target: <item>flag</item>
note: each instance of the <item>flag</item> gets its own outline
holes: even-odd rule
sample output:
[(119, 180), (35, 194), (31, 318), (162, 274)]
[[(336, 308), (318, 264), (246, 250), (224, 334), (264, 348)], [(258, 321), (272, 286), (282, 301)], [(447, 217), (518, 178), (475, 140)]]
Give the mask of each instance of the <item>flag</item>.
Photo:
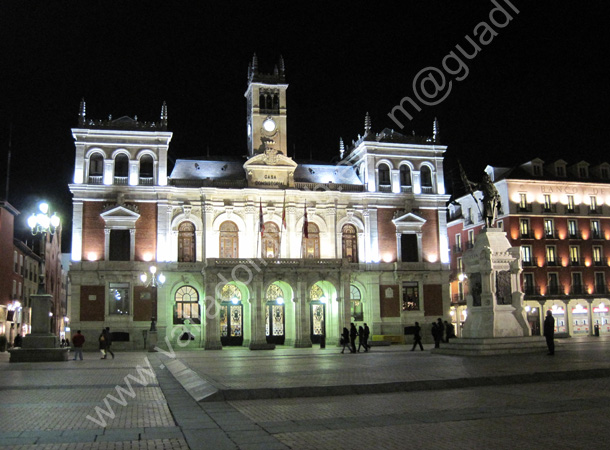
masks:
[(282, 214), (282, 226), (285, 230), (286, 228), (286, 195), (284, 191), (284, 200)]
[(304, 210), (304, 215), (303, 234), (304, 238), (308, 238), (308, 221), (306, 205), (305, 203)]
[(264, 228), (264, 223), (262, 205), (262, 200), (258, 200), (260, 201), (259, 206), (260, 206), (259, 213), (259, 230), (261, 234), (261, 236), (264, 232), (265, 226)]

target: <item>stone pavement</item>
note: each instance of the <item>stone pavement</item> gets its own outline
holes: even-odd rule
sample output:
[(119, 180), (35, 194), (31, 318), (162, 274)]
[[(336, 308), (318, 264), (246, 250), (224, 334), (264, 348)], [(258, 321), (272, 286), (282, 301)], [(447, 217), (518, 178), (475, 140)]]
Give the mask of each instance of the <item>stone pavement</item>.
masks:
[[(45, 363), (8, 363), (8, 353), (0, 353), (0, 372), (3, 377), (0, 407), (0, 447), (18, 449), (197, 449), (354, 448), (404, 448), (407, 438), (414, 448), (428, 448), (426, 443), (434, 437), (436, 448), (473, 448), (488, 444), (486, 435), (474, 432), (482, 424), (507, 442), (516, 436), (506, 431), (524, 421), (523, 429), (546, 426), (544, 420), (548, 414), (554, 415), (555, 442), (559, 448), (570, 448), (560, 435), (578, 422), (582, 432), (594, 433), (593, 426), (603, 427), (608, 418), (610, 366), (607, 353), (610, 337), (559, 340), (554, 358), (545, 354), (472, 357), (433, 355), (428, 352), (410, 352), (407, 346), (376, 347), (369, 353), (341, 354), (337, 347), (302, 349), (284, 348), (255, 352), (240, 348), (170, 353), (118, 353), (115, 360), (100, 360), (97, 353), (85, 353), (85, 361)], [(455, 439), (466, 436), (472, 445), (457, 447)]]

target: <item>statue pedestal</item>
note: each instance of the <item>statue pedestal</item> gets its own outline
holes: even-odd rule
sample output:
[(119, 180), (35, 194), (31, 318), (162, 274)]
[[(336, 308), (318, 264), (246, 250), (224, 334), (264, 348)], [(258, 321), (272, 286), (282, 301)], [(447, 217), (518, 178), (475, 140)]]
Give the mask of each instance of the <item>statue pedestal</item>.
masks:
[(36, 294), (31, 296), (31, 322), (32, 330), (31, 334), (24, 336), (21, 348), (13, 349), (9, 349), (10, 357), (10, 362), (35, 362), (68, 361), (69, 348), (59, 348), (58, 337), (50, 332), (50, 316), (52, 296), (47, 294)]
[(481, 231), (475, 241), (474, 247), (466, 252), (463, 259), (464, 270), (467, 275), (467, 316), (460, 339), (452, 340), (450, 344), (443, 344), (442, 349), (435, 349), (433, 353), (456, 354), (481, 354), (521, 353), (525, 351), (537, 351), (545, 346), (542, 338), (531, 338), (531, 332), (523, 305), (523, 294), (520, 289), (521, 260), (519, 247), (511, 247), (504, 231), (494, 228), (488, 228)]

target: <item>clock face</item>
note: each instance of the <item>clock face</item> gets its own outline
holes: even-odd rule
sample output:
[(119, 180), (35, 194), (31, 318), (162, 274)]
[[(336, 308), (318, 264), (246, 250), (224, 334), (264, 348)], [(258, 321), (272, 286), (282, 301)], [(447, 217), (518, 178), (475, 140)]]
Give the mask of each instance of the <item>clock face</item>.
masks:
[(263, 123), (263, 127), (265, 131), (269, 132), (273, 132), (276, 128), (276, 124), (274, 120), (271, 118), (267, 118)]

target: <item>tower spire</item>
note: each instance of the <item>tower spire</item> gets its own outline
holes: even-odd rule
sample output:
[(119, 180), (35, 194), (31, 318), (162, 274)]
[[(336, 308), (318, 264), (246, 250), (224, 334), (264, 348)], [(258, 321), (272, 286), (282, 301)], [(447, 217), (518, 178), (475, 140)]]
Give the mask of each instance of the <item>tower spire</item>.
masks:
[(434, 142), (439, 142), (440, 140), (440, 132), (439, 127), (438, 120), (435, 116), (433, 123), (433, 135), (432, 137)]
[(285, 65), (284, 60), (282, 55), (280, 55), (279, 58), (279, 63), (278, 63), (280, 75), (282, 77), (284, 77), (285, 73)]
[(84, 98), (82, 98), (79, 106), (78, 121), (79, 126), (83, 126), (85, 124), (86, 118), (86, 104)]
[(340, 159), (343, 159), (344, 151), (345, 153), (345, 148), (344, 143), (342, 138), (340, 138), (339, 146), (340, 145), (339, 151), (340, 155)]
[(162, 105), (160, 118), (161, 120), (161, 124), (163, 129), (166, 129), (168, 122), (168, 114), (167, 105), (165, 101), (164, 101)]
[(365, 122), (364, 131), (364, 135), (366, 136), (370, 133), (371, 129), (371, 119), (369, 113), (367, 112), (365, 116)]
[(252, 72), (255, 74), (259, 73), (258, 72), (258, 59), (256, 53), (253, 54), (252, 65)]

